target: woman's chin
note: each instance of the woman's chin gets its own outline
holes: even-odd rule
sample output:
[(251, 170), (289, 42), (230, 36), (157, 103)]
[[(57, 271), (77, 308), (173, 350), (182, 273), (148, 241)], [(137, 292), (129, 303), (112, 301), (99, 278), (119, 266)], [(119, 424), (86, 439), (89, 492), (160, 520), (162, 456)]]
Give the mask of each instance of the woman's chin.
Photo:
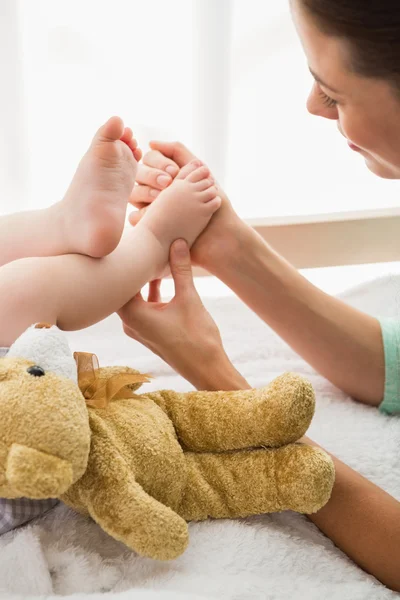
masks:
[(391, 165), (379, 163), (377, 160), (370, 156), (366, 156), (365, 160), (367, 168), (375, 175), (383, 179), (400, 179), (400, 168)]

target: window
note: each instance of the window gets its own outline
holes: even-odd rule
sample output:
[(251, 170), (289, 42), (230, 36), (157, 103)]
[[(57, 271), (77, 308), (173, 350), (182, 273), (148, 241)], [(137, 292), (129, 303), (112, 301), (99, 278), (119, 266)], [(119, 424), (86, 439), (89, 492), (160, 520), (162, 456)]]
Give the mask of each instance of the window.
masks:
[(153, 137), (184, 140), (188, 145), (192, 144), (193, 98), (192, 2), (181, 0), (154, 0), (150, 1), (128, 0), (103, 1), (99, 0), (17, 0), (2, 0), (2, 4), (8, 4), (7, 21), (15, 24), (14, 35), (9, 35), (7, 57), (4, 62), (10, 61), (9, 78), (15, 70), (18, 74), (18, 86), (14, 85), (14, 99), (10, 101), (7, 120), (18, 123), (18, 131), (14, 140), (14, 128), (3, 122), (3, 130), (7, 138), (7, 150), (13, 147), (21, 162), (13, 174), (8, 172), (8, 186), (19, 191), (17, 200), (12, 204), (3, 201), (2, 210), (46, 206), (61, 198), (80, 159), (99, 125), (113, 114), (119, 114), (134, 130), (143, 146)]
[(268, 2), (261, 0), (96, 0), (2, 0), (2, 57), (0, 68), (8, 92), (0, 101), (3, 110), (0, 178), (2, 211), (45, 206), (61, 198), (96, 128), (111, 114), (120, 114), (135, 132), (144, 148), (150, 138), (180, 139), (207, 161), (227, 190), (241, 217), (265, 217), (327, 213), (399, 206), (400, 182), (382, 181), (369, 173), (360, 157), (350, 152), (333, 124), (308, 115), (304, 104), (312, 81), (290, 17), (288, 2)]
[(291, 20), (287, 1), (267, 2), (260, 0), (234, 0), (233, 5), (233, 33), (231, 61), (231, 80), (229, 133), (226, 182), (232, 199), (242, 217), (255, 217), (328, 213), (400, 206), (400, 182), (380, 180), (366, 169), (362, 158), (350, 151), (344, 139), (338, 132), (335, 124), (308, 114), (305, 105), (312, 81), (304, 55)]

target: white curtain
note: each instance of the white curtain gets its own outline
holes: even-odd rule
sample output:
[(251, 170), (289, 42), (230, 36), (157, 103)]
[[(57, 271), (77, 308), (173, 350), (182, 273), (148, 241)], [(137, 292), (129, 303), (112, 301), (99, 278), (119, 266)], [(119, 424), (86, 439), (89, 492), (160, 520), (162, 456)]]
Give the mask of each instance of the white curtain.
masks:
[(242, 217), (318, 213), (399, 205), (399, 183), (379, 181), (367, 172), (361, 158), (352, 154), (333, 124), (307, 115), (305, 103), (311, 79), (291, 21), (287, 1), (243, 0), (19, 0), (0, 0), (0, 72), (1, 76), (0, 117), (0, 200), (2, 212), (45, 206), (61, 198), (96, 128), (110, 115), (119, 114), (132, 127), (144, 149), (150, 138), (180, 139), (207, 161), (225, 187)]

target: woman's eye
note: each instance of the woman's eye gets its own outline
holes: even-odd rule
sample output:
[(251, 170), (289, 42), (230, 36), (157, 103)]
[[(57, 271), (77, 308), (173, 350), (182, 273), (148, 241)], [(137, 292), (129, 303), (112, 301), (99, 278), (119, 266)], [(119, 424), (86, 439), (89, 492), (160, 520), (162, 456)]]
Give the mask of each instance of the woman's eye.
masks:
[(326, 94), (324, 93), (322, 89), (319, 89), (319, 94), (325, 106), (326, 106), (329, 108), (335, 108), (338, 104), (338, 102)]

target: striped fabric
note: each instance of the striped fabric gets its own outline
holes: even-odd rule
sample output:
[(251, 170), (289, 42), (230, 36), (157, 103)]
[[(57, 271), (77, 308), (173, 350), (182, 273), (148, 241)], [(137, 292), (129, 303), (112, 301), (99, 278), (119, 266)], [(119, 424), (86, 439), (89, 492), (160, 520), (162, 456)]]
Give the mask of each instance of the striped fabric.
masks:
[(0, 535), (6, 533), (11, 530), (26, 523), (43, 514), (58, 504), (58, 500), (54, 499), (42, 500), (31, 500), (24, 498), (20, 498), (11, 500), (0, 498)]

